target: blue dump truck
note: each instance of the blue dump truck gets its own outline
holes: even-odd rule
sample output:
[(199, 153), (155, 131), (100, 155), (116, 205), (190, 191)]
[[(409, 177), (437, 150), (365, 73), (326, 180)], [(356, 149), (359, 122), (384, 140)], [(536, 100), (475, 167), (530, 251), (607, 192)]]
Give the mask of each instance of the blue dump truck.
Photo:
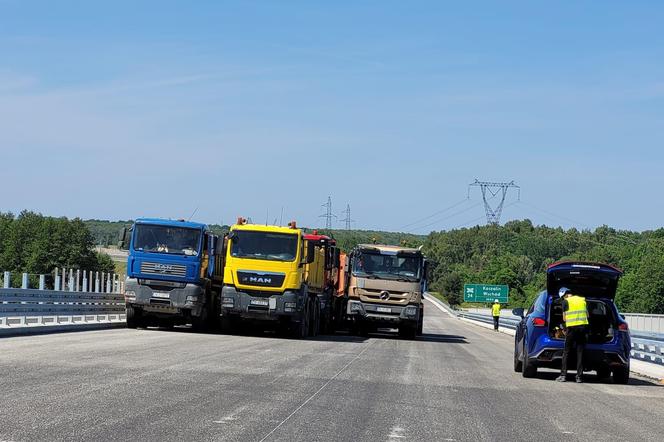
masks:
[(206, 225), (182, 220), (148, 219), (136, 219), (131, 228), (123, 230), (120, 242), (121, 247), (128, 248), (127, 277), (125, 287), (126, 317), (128, 327), (133, 328), (152, 325), (169, 327), (180, 324), (191, 324), (196, 330), (207, 330), (215, 326), (219, 318), (219, 296), (223, 281), (223, 239), (213, 234)]

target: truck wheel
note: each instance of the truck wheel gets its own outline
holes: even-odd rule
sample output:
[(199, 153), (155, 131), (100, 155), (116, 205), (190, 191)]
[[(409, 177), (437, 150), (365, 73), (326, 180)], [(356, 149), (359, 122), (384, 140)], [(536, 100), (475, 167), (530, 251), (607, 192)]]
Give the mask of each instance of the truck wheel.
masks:
[(310, 301), (307, 297), (307, 299), (304, 306), (305, 310), (302, 314), (301, 319), (299, 323), (293, 323), (292, 326), (293, 336), (298, 339), (303, 339), (308, 337), (309, 329), (309, 321), (310, 317), (311, 305)]
[(417, 331), (417, 335), (420, 336), (423, 334), (423, 310), (418, 321)]
[(140, 310), (138, 310), (131, 305), (126, 305), (126, 319), (127, 327), (130, 328), (135, 329), (141, 326)]
[(222, 333), (227, 334), (231, 334), (234, 332), (235, 326), (234, 322), (235, 322), (233, 318), (226, 315), (220, 317), (220, 329)]
[(195, 331), (199, 332), (203, 332), (209, 330), (209, 315), (208, 306), (206, 305), (202, 307), (200, 316), (196, 317), (192, 317), (192, 327)]
[(309, 335), (313, 337), (320, 335), (321, 322), (321, 318), (320, 303), (317, 297), (312, 300), (312, 308), (311, 310), (312, 314), (312, 318), (310, 324), (310, 331)]
[(398, 332), (399, 336), (403, 338), (410, 339), (415, 339), (417, 332), (417, 325), (413, 326), (414, 325), (403, 325), (399, 327)]

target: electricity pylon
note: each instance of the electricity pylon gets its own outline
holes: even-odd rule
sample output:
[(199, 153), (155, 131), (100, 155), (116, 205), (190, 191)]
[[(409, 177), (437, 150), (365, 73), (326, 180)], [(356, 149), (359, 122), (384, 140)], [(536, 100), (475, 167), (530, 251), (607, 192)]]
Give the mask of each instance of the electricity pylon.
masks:
[(326, 212), (318, 217), (326, 218), (326, 224), (325, 228), (328, 230), (332, 230), (332, 222), (333, 218), (337, 218), (337, 216), (332, 213), (332, 203), (331, 198), (329, 195), (328, 198), (327, 203), (322, 205), (321, 207), (325, 207), (326, 208)]
[(347, 230), (351, 230), (351, 224), (356, 220), (351, 219), (351, 211), (350, 206), (351, 205), (347, 204), (347, 209), (341, 212), (346, 215), (342, 222), (345, 222), (345, 229)]
[[(506, 196), (509, 188), (514, 188), (518, 190), (518, 198), (520, 201), (520, 188), (514, 181), (508, 182), (487, 182), (476, 180), (468, 186), (468, 197), (470, 197), (470, 187), (480, 187), (482, 194), (488, 224), (499, 224)], [(489, 200), (495, 197), (500, 194), (500, 201), (494, 208), (490, 205)], [(490, 198), (487, 198), (487, 193), (491, 195)]]

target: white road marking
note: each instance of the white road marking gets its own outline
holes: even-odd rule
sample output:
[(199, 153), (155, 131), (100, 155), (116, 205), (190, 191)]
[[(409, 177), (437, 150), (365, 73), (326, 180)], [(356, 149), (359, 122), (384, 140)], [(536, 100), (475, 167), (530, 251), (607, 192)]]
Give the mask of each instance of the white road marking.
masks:
[(388, 436), (388, 440), (401, 439), (407, 437), (403, 434), (406, 430), (398, 426), (393, 426), (390, 433)]
[(227, 424), (232, 422), (238, 420), (237, 414), (241, 413), (243, 410), (247, 408), (247, 406), (243, 406), (238, 408), (234, 411), (234, 412), (226, 416), (225, 416), (218, 420), (213, 421), (213, 423), (220, 424)]
[(301, 409), (309, 402), (313, 399), (344, 371), (352, 364), (357, 360), (369, 349), (373, 342), (374, 341), (370, 341), (364, 349), (359, 353), (350, 361), (345, 365), (333, 376), (327, 381), (315, 392), (310, 396), (299, 406), (283, 420), (261, 439), (259, 442), (263, 442), (284, 424)]

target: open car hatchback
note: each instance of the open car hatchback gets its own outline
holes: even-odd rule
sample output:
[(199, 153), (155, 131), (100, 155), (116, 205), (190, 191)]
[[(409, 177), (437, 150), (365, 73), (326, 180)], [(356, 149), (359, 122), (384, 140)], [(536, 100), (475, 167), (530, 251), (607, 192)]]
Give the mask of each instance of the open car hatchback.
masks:
[[(527, 312), (522, 309), (514, 309), (512, 313), (523, 318), (517, 327), (514, 352), (514, 369), (525, 377), (534, 377), (539, 367), (560, 369), (564, 347), (563, 316), (562, 300), (557, 296), (561, 287), (567, 287), (576, 295), (586, 297), (589, 318), (588, 339), (584, 354), (584, 371), (596, 371), (599, 378), (606, 378), (611, 374), (615, 383), (626, 383), (629, 378), (629, 371), (631, 343), (627, 324), (619, 313), (614, 302), (619, 279), (622, 275), (622, 271), (610, 265), (595, 263), (565, 261), (552, 264), (547, 270), (547, 288), (539, 294)], [(576, 367), (576, 353), (572, 352), (569, 357), (568, 368)]]

